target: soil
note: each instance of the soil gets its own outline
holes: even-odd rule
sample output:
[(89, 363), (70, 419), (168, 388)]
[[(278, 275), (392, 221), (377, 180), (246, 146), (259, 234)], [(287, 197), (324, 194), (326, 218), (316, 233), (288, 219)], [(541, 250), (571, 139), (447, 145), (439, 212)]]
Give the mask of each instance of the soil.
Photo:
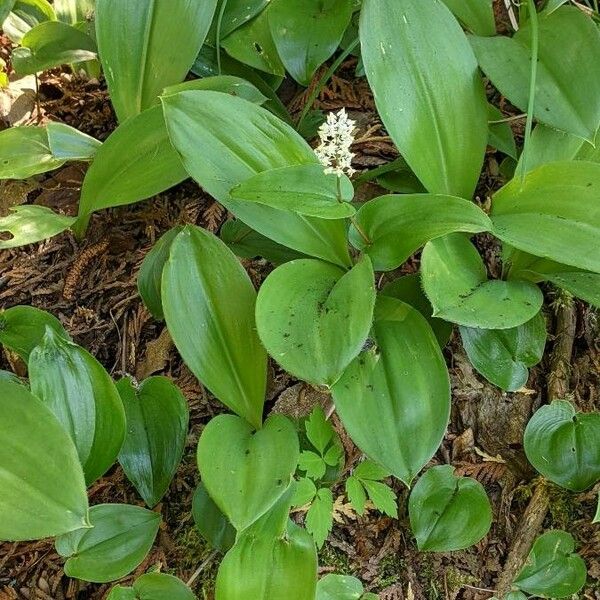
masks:
[[(152, 319), (137, 295), (136, 276), (142, 259), (162, 233), (177, 224), (194, 223), (216, 232), (228, 216), (225, 209), (205, 194), (196, 184), (189, 180), (166, 193), (133, 206), (100, 212), (94, 216), (85, 241), (78, 242), (68, 233), (25, 248), (0, 252), (0, 309), (24, 303), (50, 311), (59, 318), (76, 341), (95, 355), (116, 378), (128, 372), (140, 378), (159, 373), (173, 378), (190, 402), (191, 422), (185, 456), (167, 495), (156, 509), (162, 513), (163, 524), (152, 551), (141, 566), (124, 583), (152, 568), (171, 573), (186, 581), (196, 574), (192, 587), (200, 598), (213, 599), (213, 584), (219, 559), (197, 534), (190, 512), (192, 495), (198, 479), (194, 450), (204, 423), (224, 409), (201, 386), (182, 363), (162, 324)], [(396, 521), (373, 510), (359, 518), (346, 503), (342, 484), (333, 489), (337, 498), (335, 527), (320, 555), (320, 573), (353, 573), (384, 600), (459, 598), (479, 600), (491, 597), (536, 480), (521, 451), (524, 426), (534, 410), (547, 399), (551, 336), (544, 361), (533, 370), (526, 388), (515, 394), (501, 393), (472, 370), (455, 336), (446, 350), (453, 391), (452, 419), (446, 438), (431, 464), (453, 464), (460, 473), (477, 478), (485, 487), (494, 507), (494, 523), (487, 537), (470, 550), (445, 554), (417, 553), (406, 513), (407, 490), (395, 482), (401, 513)], [(29, 543), (0, 543), (0, 600), (29, 599), (103, 599), (111, 586), (89, 584), (64, 577), (63, 563), (49, 540)], [(116, 125), (104, 83), (79, 79), (63, 71), (50, 71), (40, 79), (41, 120), (59, 120), (104, 140)], [(378, 118), (366, 82), (354, 77), (355, 60), (349, 60), (320, 95), (315, 107), (327, 110), (346, 107), (358, 125), (355, 166), (359, 171), (384, 164), (398, 155)], [(582, 593), (585, 598), (600, 598), (600, 529), (592, 524), (598, 489), (576, 495), (550, 487), (550, 505), (542, 529), (559, 528), (572, 532), (589, 569), (588, 585)], [(577, 325), (568, 386), (570, 395), (581, 410), (600, 410), (600, 339), (597, 312), (576, 301)], [(86, 165), (73, 164), (26, 182), (0, 181), (0, 215), (14, 204), (39, 203), (69, 215), (75, 212)], [(142, 501), (117, 465), (90, 489), (90, 503), (125, 502), (142, 505)], [(319, 401), (319, 396), (272, 366), (268, 408), (280, 397), (279, 407)], [(501, 156), (489, 150), (476, 198), (484, 208), (491, 193), (503, 184), (499, 166)], [(484, 235), (476, 239), (493, 274), (498, 263), (497, 247)], [(291, 86), (283, 88), (290, 111), (297, 114), (307, 96)], [(271, 268), (262, 261), (243, 261), (257, 285)], [(12, 355), (0, 355), (0, 367), (24, 374), (24, 365)], [(547, 289), (549, 331), (555, 331), (556, 293)], [(359, 456), (334, 416), (334, 421), (347, 445), (349, 462)], [(490, 89), (490, 95), (508, 116), (518, 113)], [(34, 123), (38, 118), (33, 103), (20, 122)], [(360, 191), (364, 199), (383, 192), (370, 185)], [(8, 41), (4, 39), (0, 56), (7, 58)], [(419, 263), (416, 256), (404, 270), (414, 270)], [(512, 121), (518, 137), (523, 122)]]

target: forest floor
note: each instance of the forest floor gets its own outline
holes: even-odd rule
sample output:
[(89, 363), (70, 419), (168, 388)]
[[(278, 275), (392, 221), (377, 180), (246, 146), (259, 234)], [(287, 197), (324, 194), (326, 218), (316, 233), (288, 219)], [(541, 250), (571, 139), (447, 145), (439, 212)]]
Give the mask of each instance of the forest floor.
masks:
[[(68, 233), (26, 248), (0, 251), (0, 309), (24, 303), (50, 311), (60, 319), (77, 343), (91, 351), (115, 377), (129, 373), (140, 379), (156, 373), (172, 377), (190, 402), (191, 424), (184, 459), (160, 507), (164, 522), (152, 551), (129, 580), (153, 567), (190, 581), (199, 598), (210, 599), (219, 558), (205, 544), (195, 528), (190, 511), (198, 476), (194, 452), (203, 425), (223, 408), (200, 385), (182, 363), (162, 324), (152, 318), (137, 295), (136, 278), (140, 263), (160, 235), (177, 224), (194, 223), (215, 232), (229, 216), (223, 207), (206, 195), (194, 182), (188, 181), (149, 201), (95, 214), (85, 240), (79, 243)], [(320, 553), (320, 572), (354, 574), (384, 600), (455, 598), (481, 600), (491, 597), (516, 537), (522, 534), (518, 526), (535, 487), (522, 450), (523, 430), (533, 411), (547, 399), (552, 370), (550, 358), (560, 306), (548, 288), (548, 327), (550, 334), (545, 361), (533, 369), (527, 386), (519, 393), (502, 394), (472, 370), (455, 335), (445, 352), (452, 377), (453, 405), (451, 422), (446, 438), (431, 464), (448, 463), (483, 483), (493, 504), (494, 520), (490, 533), (476, 546), (466, 551), (444, 554), (418, 553), (410, 531), (406, 509), (407, 490), (396, 481), (400, 512), (398, 521), (371, 510), (361, 518), (350, 510), (341, 485), (334, 489), (336, 516), (335, 528)], [(40, 88), (41, 114), (37, 114), (30, 80), (22, 91), (0, 91), (0, 127), (58, 119), (104, 141), (116, 124), (104, 83), (79, 79), (62, 70), (42, 75)], [(0, 600), (103, 599), (109, 588), (68, 579), (51, 540), (30, 543), (0, 544)], [(358, 126), (355, 167), (360, 170), (376, 167), (398, 157), (378, 118), (365, 80), (353, 78), (355, 60), (347, 62), (320, 95), (315, 107), (327, 110), (345, 107)], [(591, 524), (597, 501), (597, 490), (575, 495), (551, 487), (542, 529), (561, 528), (573, 533), (590, 575), (582, 597), (600, 599), (600, 528)], [(565, 382), (570, 396), (581, 410), (600, 410), (600, 330), (597, 313), (576, 301), (574, 345)], [(0, 181), (0, 216), (11, 206), (27, 203), (42, 204), (65, 214), (75, 214), (86, 165), (73, 164), (27, 181)], [(117, 502), (142, 503), (118, 465), (90, 489), (90, 503)], [(298, 383), (272, 366), (267, 405), (270, 409), (278, 398), (288, 406), (320, 394), (307, 394)], [(489, 150), (476, 198), (485, 207), (490, 195), (502, 185), (498, 155)], [(497, 272), (497, 250), (484, 235), (477, 239), (491, 273)], [(243, 261), (254, 281), (259, 283), (271, 268), (262, 261)], [(284, 88), (285, 99), (293, 114), (301, 108), (307, 94)], [(0, 367), (24, 374), (24, 364), (5, 354), (0, 356)], [(369, 184), (359, 191), (364, 199), (385, 192)], [(334, 416), (334, 422), (348, 447), (348, 456), (356, 455)], [(8, 40), (0, 40), (0, 57), (7, 59)], [(518, 137), (523, 122), (513, 121)], [(418, 256), (404, 270), (414, 270)]]

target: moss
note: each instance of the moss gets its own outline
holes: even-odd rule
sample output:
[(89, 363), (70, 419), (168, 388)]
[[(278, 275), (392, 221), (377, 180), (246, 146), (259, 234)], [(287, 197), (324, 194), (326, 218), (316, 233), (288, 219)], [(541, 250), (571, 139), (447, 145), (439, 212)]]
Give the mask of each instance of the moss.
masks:
[(550, 489), (549, 508), (549, 512), (553, 528), (567, 530), (571, 529), (569, 525), (576, 519), (576, 513), (578, 504), (576, 496), (571, 492), (553, 485)]
[(344, 552), (326, 543), (319, 552), (319, 567), (331, 567), (335, 570), (334, 572), (338, 574), (353, 574), (348, 557)]
[(455, 567), (451, 566), (447, 568), (445, 573), (446, 577), (446, 585), (451, 596), (454, 596), (453, 592), (457, 592), (466, 584), (471, 585), (475, 585), (479, 579), (462, 571)]
[(394, 584), (396, 584), (402, 581), (401, 575), (405, 570), (405, 564), (398, 554), (394, 553), (390, 553), (383, 558), (379, 563), (378, 570), (377, 587), (382, 590)]

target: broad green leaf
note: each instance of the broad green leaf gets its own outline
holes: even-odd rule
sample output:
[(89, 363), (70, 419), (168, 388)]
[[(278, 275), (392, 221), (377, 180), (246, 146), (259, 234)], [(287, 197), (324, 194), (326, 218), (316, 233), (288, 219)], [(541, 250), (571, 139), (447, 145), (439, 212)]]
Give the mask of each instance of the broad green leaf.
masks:
[(29, 245), (50, 238), (61, 233), (75, 224), (76, 218), (59, 214), (46, 207), (39, 205), (22, 205), (11, 207), (8, 215), (0, 218), (0, 233), (9, 234), (7, 239), (0, 238), (0, 250)]
[(214, 46), (216, 43), (216, 37), (218, 16), (225, 2), (221, 21), (220, 38), (221, 40), (256, 16), (269, 4), (269, 0), (219, 0), (213, 21), (207, 38), (207, 42)]
[(32, 350), (28, 362), (31, 390), (52, 412), (73, 440), (86, 476), (88, 486), (104, 474), (115, 462), (124, 440), (126, 431), (125, 411), (117, 390), (111, 378), (102, 365), (83, 348), (64, 338), (48, 327), (40, 345)]
[(11, 372), (3, 370), (0, 369), (0, 381), (12, 383), (20, 385), (23, 383), (19, 377), (15, 374)]
[(57, 122), (49, 122), (47, 126), (47, 134), (49, 147), (52, 154), (56, 159), (65, 160), (82, 160), (86, 161), (91, 160), (95, 157), (97, 150), (103, 145), (100, 141), (66, 124)]
[(88, 503), (83, 473), (74, 447), (66, 432), (48, 409), (21, 384), (0, 380), (0, 465), (0, 488), (2, 492), (0, 499), (0, 539), (10, 541), (38, 539), (59, 535), (88, 526)]
[(371, 243), (367, 243), (353, 225), (350, 230), (350, 241), (358, 249), (368, 254), (373, 262), (373, 266), (376, 271), (387, 271), (396, 269), (415, 252), (429, 241), (453, 232), (477, 233), (490, 230), (493, 226), (486, 214), (472, 202), (457, 197), (428, 194), (382, 196), (368, 202), (361, 207), (356, 216), (355, 221)]
[(442, 0), (462, 24), (468, 29), (477, 35), (486, 36), (493, 36), (496, 32), (496, 28), (493, 7), (493, 0)]
[(286, 69), (297, 82), (305, 86), (309, 85), (319, 67), (336, 51), (349, 24), (353, 10), (353, 0), (304, 0), (300, 2), (281, 1), (274, 2), (269, 12), (268, 20), (272, 36), (279, 55)]
[(581, 161), (548, 163), (527, 174), (524, 181), (512, 180), (494, 195), (491, 215), (494, 235), (515, 248), (568, 265), (600, 273), (600, 254), (598, 250), (598, 241), (600, 234), (600, 164)]
[(98, 150), (95, 158), (87, 172), (82, 186), (79, 214), (82, 219), (97, 210), (134, 203), (162, 192), (186, 179), (187, 175), (177, 154), (170, 144), (160, 105), (147, 110), (119, 125)]
[(120, 578), (130, 573), (140, 565), (150, 550), (158, 531), (161, 519), (160, 514), (137, 506), (122, 504), (100, 504), (92, 507), (89, 512), (92, 528), (73, 532), (57, 538), (56, 549), (59, 554), (67, 559), (64, 568), (65, 574), (70, 577), (96, 583), (106, 583)]
[(524, 436), (524, 449), (530, 463), (544, 476), (562, 487), (577, 492), (583, 491), (595, 484), (600, 478), (600, 446), (597, 442), (600, 437), (600, 413), (577, 413), (570, 402), (563, 400), (557, 400), (548, 405), (543, 406), (536, 412), (527, 425)]
[[(593, 21), (576, 7), (563, 7), (550, 14), (540, 13), (539, 18), (539, 51), (534, 114), (535, 118), (543, 123), (574, 134), (585, 139), (592, 140), (600, 122), (600, 62), (595, 59), (600, 53), (600, 32)], [(471, 43), (481, 67), (490, 80), (509, 101), (523, 111), (528, 109), (531, 53), (531, 26), (529, 22), (522, 26), (512, 38), (502, 36), (492, 37), (471, 37)]]
[(539, 311), (543, 301), (542, 293), (536, 285), (526, 281), (516, 281), (488, 280), (485, 266), (477, 250), (463, 234), (451, 234), (429, 242), (423, 250), (421, 262), (422, 283), (425, 292), (434, 309), (433, 315), (464, 326), (488, 329), (507, 329), (518, 326), (533, 318)]
[(328, 574), (319, 580), (317, 584), (317, 589), (316, 600), (362, 600), (364, 589), (362, 582), (353, 576), (349, 576), (333, 574)]
[(56, 15), (53, 7), (48, 0), (16, 0), (12, 5), (11, 10), (6, 19), (1, 23), (3, 31), (13, 43), (18, 45), (27, 32), (42, 22), (56, 20)]
[(85, 33), (73, 26), (59, 21), (48, 21), (39, 24), (26, 33), (21, 40), (21, 46), (13, 50), (11, 59), (13, 67), (19, 76), (24, 76), (45, 70), (65, 64), (92, 60), (96, 58), (96, 45), (93, 39)]
[(479, 373), (492, 383), (505, 391), (516, 391), (523, 387), (527, 382), (529, 375), (528, 367), (532, 367), (540, 362), (543, 356), (547, 336), (545, 320), (541, 312), (531, 320), (515, 328), (499, 330), (482, 329), (467, 327), (459, 327), (464, 348), (471, 363)]
[(198, 446), (198, 464), (203, 483), (210, 496), (236, 529), (242, 531), (267, 512), (287, 490), (297, 466), (299, 451), (297, 434), (293, 425), (288, 419), (280, 415), (273, 415), (266, 420), (262, 428), (256, 431), (244, 420), (234, 415), (221, 415), (212, 419), (202, 432)]
[(549, 14), (553, 12), (559, 8), (567, 2), (569, 1), (567, 0), (548, 0), (544, 8), (544, 12), (545, 12)]
[(278, 209), (291, 211), (303, 215), (328, 219), (337, 219), (353, 216), (356, 211), (350, 203), (354, 195), (354, 189), (350, 180), (345, 175), (340, 178), (334, 174), (325, 174), (322, 165), (314, 164), (302, 164), (261, 172), (231, 189), (230, 195), (234, 200), (255, 202)]
[(163, 573), (153, 572), (142, 575), (134, 582), (132, 587), (115, 586), (111, 591), (106, 600), (196, 600), (196, 597), (187, 585), (177, 578), (171, 575)]
[(447, 427), (450, 411), (450, 386), (446, 365), (439, 345), (428, 323), (418, 311), (395, 299), (381, 296), (377, 303), (372, 334), (376, 346), (364, 351), (352, 362), (332, 389), (335, 406), (344, 426), (352, 439), (365, 454), (408, 485), (439, 447)]
[(508, 122), (497, 122), (502, 120), (505, 116), (494, 106), (488, 103), (488, 145), (502, 152), (508, 156), (516, 160), (518, 159), (518, 155), (513, 132)]
[(25, 179), (37, 174), (53, 170), (63, 165), (65, 160), (55, 157), (49, 147), (47, 131), (44, 127), (23, 126), (10, 128), (0, 133), (0, 179)]
[(587, 576), (587, 568), (582, 558), (574, 552), (575, 548), (575, 542), (571, 534), (558, 530), (552, 530), (545, 533), (536, 540), (525, 565), (513, 583), (518, 588), (532, 595), (553, 598), (560, 598), (572, 596), (581, 590), (585, 584)]
[(200, 482), (194, 494), (192, 504), (192, 514), (196, 527), (204, 539), (214, 548), (222, 552), (226, 552), (234, 545), (236, 537), (236, 531), (227, 518), (221, 511), (208, 494), (204, 485)]
[(162, 96), (166, 96), (176, 94), (183, 91), (206, 90), (210, 90), (229, 94), (230, 95), (243, 98), (255, 104), (262, 105), (267, 99), (253, 84), (240, 77), (228, 75), (218, 75), (214, 76), (191, 80), (178, 84), (167, 87), (164, 90)]
[(48, 312), (26, 305), (14, 307), (0, 311), (0, 343), (18, 354), (26, 363), (32, 350), (41, 343), (48, 327), (58, 335), (68, 340), (69, 336), (58, 319)]
[(575, 296), (580, 298), (598, 308), (600, 308), (600, 274), (596, 273), (582, 272), (565, 272), (563, 273), (554, 273), (545, 275), (545, 278), (560, 288), (566, 290)]
[(411, 527), (420, 551), (446, 552), (464, 549), (479, 542), (489, 531), (492, 520), (492, 512), (490, 502), (482, 485), (473, 478), (454, 476), (454, 468), (448, 465), (429, 468), (416, 483), (410, 495), (408, 506)]
[(162, 285), (162, 300), (165, 319), (170, 334), (183, 359), (194, 374), (219, 400), (256, 427), (260, 427), (266, 387), (267, 357), (257, 335), (254, 315), (256, 292), (247, 274), (233, 253), (214, 235), (197, 227), (187, 226), (172, 243), (170, 255), (163, 272)]
[(306, 515), (305, 524), (307, 531), (311, 534), (318, 549), (322, 547), (330, 532), (333, 526), (333, 495), (331, 490), (327, 488), (320, 488), (317, 492)]
[(312, 411), (305, 423), (305, 428), (308, 440), (320, 454), (323, 454), (334, 436), (334, 429), (330, 422), (326, 419), (325, 414), (321, 406), (317, 406)]
[(119, 121), (123, 122), (155, 104), (164, 87), (182, 82), (193, 64), (208, 32), (216, 6), (217, 0), (205, 0), (194, 2), (182, 0), (97, 0), (96, 17), (96, 28), (99, 52), (113, 105)]
[(95, 0), (54, 0), (53, 6), (58, 19), (64, 22), (72, 24), (93, 19), (95, 8)]
[(337, 266), (311, 259), (291, 261), (279, 267), (269, 275), (259, 291), (256, 307), (256, 323), (259, 336), (270, 355), (287, 371), (304, 380), (314, 384), (331, 386), (362, 349), (370, 330), (375, 296), (373, 272), (369, 258), (365, 256), (349, 271), (345, 272)]
[(298, 465), (299, 470), (306, 472), (306, 476), (316, 480), (322, 478), (325, 474), (327, 466), (323, 458), (316, 453), (311, 451), (303, 451), (300, 455)]
[(364, 0), (361, 13), (360, 30), (362, 53), (366, 74), (373, 91), (378, 111), (386, 128), (402, 155), (429, 192), (471, 198), (478, 180), (487, 143), (487, 104), (482, 83), (478, 75), (477, 61), (459, 24), (442, 2), (424, 2), (420, 0)]
[(431, 304), (422, 289), (420, 275), (416, 273), (403, 276), (388, 283), (380, 292), (382, 295), (391, 297), (410, 305), (413, 308), (418, 310), (427, 320), (439, 342), (440, 347), (444, 348), (450, 340), (453, 328), (452, 324), (441, 319), (432, 316), (433, 310)]
[[(289, 126), (264, 109), (242, 99), (210, 91), (190, 91), (163, 98), (164, 112), (171, 141), (181, 156), (188, 173), (209, 193), (249, 226), (277, 242), (304, 253), (345, 266), (350, 264), (347, 245), (344, 220), (321, 220), (248, 202), (231, 200), (229, 193), (232, 188), (258, 173), (287, 166), (318, 163), (317, 158), (310, 146)], [(209, 153), (198, 152), (198, 148), (211, 148)]]
[(161, 499), (167, 490), (182, 458), (188, 429), (189, 413), (187, 401), (178, 387), (168, 377), (150, 377), (138, 385), (126, 376), (116, 384), (126, 413), (127, 431), (118, 459), (125, 473), (144, 500), (148, 507), (153, 508)]

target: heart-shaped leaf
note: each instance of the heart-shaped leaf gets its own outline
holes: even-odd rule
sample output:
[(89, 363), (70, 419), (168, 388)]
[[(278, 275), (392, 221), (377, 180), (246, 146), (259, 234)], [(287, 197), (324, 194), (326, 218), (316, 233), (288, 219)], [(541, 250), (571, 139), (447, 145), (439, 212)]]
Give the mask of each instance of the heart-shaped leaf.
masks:
[(362, 451), (408, 485), (439, 447), (447, 427), (450, 411), (450, 387), (446, 365), (439, 345), (428, 323), (418, 311), (395, 299), (382, 296), (377, 301), (373, 334), (376, 346), (364, 351), (352, 362), (332, 389), (336, 409), (349, 435)]
[(544, 476), (561, 486), (576, 492), (580, 492), (594, 485), (600, 478), (600, 446), (597, 442), (600, 437), (600, 413), (577, 413), (571, 403), (563, 400), (558, 400), (542, 407), (536, 412), (527, 425), (524, 436), (524, 447), (528, 460)]
[(260, 426), (266, 386), (267, 355), (257, 336), (254, 316), (256, 293), (248, 275), (232, 252), (214, 235), (197, 227), (187, 226), (172, 243), (170, 255), (163, 272), (162, 287), (162, 303), (168, 330), (183, 359), (194, 374), (219, 400), (256, 427)]
[(60, 537), (56, 541), (56, 551), (67, 560), (64, 567), (65, 574), (70, 577), (96, 583), (104, 583), (118, 579), (132, 572), (144, 559), (150, 550), (158, 531), (161, 519), (160, 514), (137, 506), (122, 504), (102, 504), (91, 507), (90, 512), (91, 529), (78, 530)]
[[(355, 222), (361, 228), (361, 235), (354, 225), (350, 230), (350, 241), (357, 248), (370, 256), (376, 271), (387, 271), (395, 269), (403, 263), (415, 252), (429, 241), (452, 232), (477, 233), (490, 230), (492, 225), (486, 214), (472, 202), (457, 197), (429, 194), (384, 195), (364, 204), (357, 213)], [(363, 235), (370, 239), (369, 244), (364, 240)]]
[(167, 490), (182, 458), (188, 429), (189, 413), (187, 401), (178, 387), (166, 377), (151, 377), (136, 386), (130, 378), (124, 378), (116, 384), (125, 409), (127, 425), (127, 433), (118, 458), (125, 473), (149, 507), (155, 507)]
[(6, 239), (0, 237), (0, 250), (17, 247), (39, 242), (59, 234), (75, 224), (75, 218), (57, 214), (47, 207), (36, 205), (11, 206), (10, 212), (6, 217), (0, 217), (0, 233), (7, 233), (11, 235)]
[(463, 234), (451, 234), (429, 242), (423, 250), (421, 262), (421, 271), (423, 287), (434, 309), (434, 316), (465, 326), (489, 329), (506, 329), (518, 326), (533, 318), (539, 311), (543, 301), (542, 293), (536, 285), (525, 281), (514, 281), (488, 280), (485, 266), (477, 250)]
[(258, 333), (269, 354), (286, 370), (304, 380), (315, 384), (332, 385), (361, 350), (370, 330), (375, 299), (374, 276), (369, 258), (365, 256), (348, 273), (333, 265), (312, 259), (291, 261), (277, 268), (266, 280), (259, 291), (256, 308), (256, 318)]
[(113, 588), (106, 600), (196, 600), (196, 597), (189, 587), (182, 581), (176, 577), (163, 573), (153, 572), (142, 575), (134, 582), (132, 587), (117, 586)]
[(585, 563), (579, 555), (574, 553), (575, 543), (571, 534), (558, 530), (546, 532), (536, 540), (525, 565), (513, 583), (518, 588), (532, 595), (551, 598), (561, 598), (571, 596), (579, 591), (585, 584), (587, 576), (587, 571)]
[(51, 412), (22, 385), (0, 379), (0, 465), (0, 539), (14, 541), (38, 539), (59, 535), (88, 526), (88, 503), (83, 472), (74, 446), (67, 434)]
[(214, 548), (222, 552), (226, 552), (234, 545), (236, 537), (236, 531), (229, 521), (210, 497), (207, 492), (203, 484), (200, 482), (193, 496), (192, 509), (192, 514), (196, 527), (204, 539)]
[(454, 468), (448, 464), (431, 468), (425, 472), (415, 485), (410, 495), (408, 507), (411, 527), (416, 539), (419, 550), (424, 551), (447, 552), (466, 548), (479, 542), (489, 531), (492, 520), (492, 514), (490, 502), (482, 485), (473, 478), (454, 476)]
[(102, 365), (84, 349), (59, 335), (49, 326), (40, 345), (32, 350), (28, 362), (31, 390), (53, 413), (69, 434), (75, 445), (89, 485), (105, 473), (114, 463), (123, 443), (126, 427), (123, 405), (113, 381)]
[(221, 415), (211, 420), (202, 433), (198, 446), (198, 464), (203, 484), (213, 500), (237, 530), (241, 532), (268, 511), (288, 488), (298, 463), (299, 449), (297, 434), (293, 424), (286, 418), (280, 415), (273, 415), (266, 420), (262, 428), (256, 431), (244, 420), (233, 415)]

